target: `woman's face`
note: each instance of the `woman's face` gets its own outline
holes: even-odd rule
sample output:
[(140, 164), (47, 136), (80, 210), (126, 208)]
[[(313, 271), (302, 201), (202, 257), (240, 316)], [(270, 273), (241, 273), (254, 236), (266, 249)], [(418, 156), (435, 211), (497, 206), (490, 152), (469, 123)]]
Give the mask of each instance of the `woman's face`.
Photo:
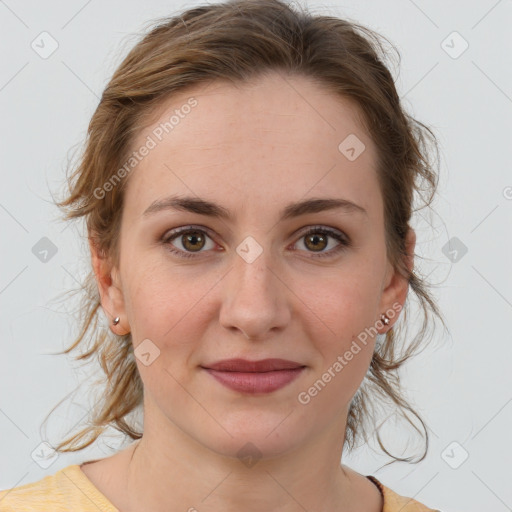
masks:
[[(386, 262), (383, 203), (376, 176), (376, 148), (358, 121), (355, 107), (305, 78), (273, 74), (246, 86), (216, 82), (174, 96), (160, 111), (158, 119), (140, 133), (132, 148), (142, 156), (128, 178), (121, 228), (119, 266), (112, 271), (112, 283), (101, 290), (104, 308), (122, 319), (115, 332), (131, 331), (145, 396), (145, 431), (168, 438), (170, 433), (184, 433), (218, 453), (234, 455), (249, 441), (263, 454), (279, 454), (332, 433), (341, 443), (348, 407), (369, 366), (375, 342), (372, 326), (384, 333), (379, 315), (405, 300), (407, 285)], [(303, 367), (288, 384), (272, 391), (247, 392), (233, 389), (219, 382), (205, 367), (232, 357), (254, 361), (271, 358), (291, 360)], [(313, 199), (348, 201), (358, 206), (349, 208), (297, 207), (292, 206)], [(171, 198), (208, 202), (192, 211), (171, 206)]]

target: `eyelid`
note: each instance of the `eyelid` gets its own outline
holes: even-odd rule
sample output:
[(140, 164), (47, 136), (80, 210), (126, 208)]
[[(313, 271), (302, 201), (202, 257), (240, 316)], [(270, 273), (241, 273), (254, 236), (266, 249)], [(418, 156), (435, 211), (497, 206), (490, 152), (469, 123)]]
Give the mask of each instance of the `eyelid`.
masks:
[(180, 227), (166, 231), (161, 237), (162, 241), (167, 241), (183, 233), (196, 230), (205, 232), (212, 240), (215, 236), (213, 231), (208, 228), (204, 226), (200, 225), (191, 224), (191, 225), (180, 226)]

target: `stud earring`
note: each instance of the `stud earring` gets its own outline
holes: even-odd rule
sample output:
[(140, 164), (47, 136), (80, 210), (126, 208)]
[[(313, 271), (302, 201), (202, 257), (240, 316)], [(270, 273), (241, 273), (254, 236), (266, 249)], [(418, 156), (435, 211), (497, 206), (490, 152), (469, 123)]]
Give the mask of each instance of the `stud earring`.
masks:
[(390, 320), (386, 314), (381, 314), (380, 320), (386, 325), (389, 325), (390, 321)]
[(112, 325), (117, 325), (120, 321), (120, 317), (115, 317), (117, 318), (113, 319), (112, 323), (114, 324)]

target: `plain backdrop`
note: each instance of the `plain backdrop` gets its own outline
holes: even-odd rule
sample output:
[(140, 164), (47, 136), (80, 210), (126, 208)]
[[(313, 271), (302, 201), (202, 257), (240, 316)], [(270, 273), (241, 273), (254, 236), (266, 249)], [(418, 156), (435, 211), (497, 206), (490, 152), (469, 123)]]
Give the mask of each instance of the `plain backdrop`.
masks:
[[(512, 4), (511, 0), (453, 1), (396, 0), (388, 1), (300, 2), (314, 12), (347, 17), (379, 32), (394, 42), (402, 57), (399, 73), (392, 69), (406, 110), (436, 131), (441, 147), (440, 187), (433, 214), (425, 210), (415, 217), (418, 236), (417, 253), (425, 258), (417, 266), (437, 285), (433, 291), (449, 325), (449, 334), (439, 331), (431, 347), (408, 364), (402, 376), (409, 396), (430, 427), (429, 455), (418, 465), (399, 463), (383, 468), (390, 459), (381, 455), (375, 445), (359, 448), (343, 461), (361, 473), (374, 475), (397, 492), (445, 511), (512, 510), (512, 489), (510, 485), (512, 398), (510, 363), (512, 356), (510, 328), (512, 317), (512, 174), (510, 164), (512, 97), (511, 36)], [(60, 455), (43, 468), (36, 455), (85, 418), (89, 401), (84, 371), (70, 357), (48, 355), (68, 346), (77, 327), (58, 295), (77, 286), (88, 265), (87, 247), (78, 225), (60, 223), (51, 194), (61, 192), (68, 158), (84, 140), (87, 125), (108, 80), (146, 22), (199, 4), (158, 0), (65, 1), (0, 1), (1, 65), (0, 69), (1, 143), (0, 219), (1, 237), (0, 294), (0, 489), (33, 482), (70, 464), (108, 455), (123, 441), (120, 436), (109, 438), (80, 453)], [(399, 424), (382, 427), (382, 435), (393, 444), (405, 438), (409, 429)], [(40, 425), (52, 407), (68, 395), (67, 401), (56, 411), (45, 434)], [(45, 38), (45, 52), (58, 45), (51, 55), (44, 55), (40, 38)], [(407, 454), (422, 451), (419, 444)]]

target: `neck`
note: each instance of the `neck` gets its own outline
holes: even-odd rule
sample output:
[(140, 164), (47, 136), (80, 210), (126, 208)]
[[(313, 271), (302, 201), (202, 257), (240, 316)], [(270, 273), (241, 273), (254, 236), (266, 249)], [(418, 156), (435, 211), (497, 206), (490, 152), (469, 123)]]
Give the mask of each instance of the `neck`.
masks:
[(343, 441), (344, 425), (335, 424), (330, 431), (321, 433), (308, 443), (301, 442), (299, 447), (291, 448), (284, 453), (264, 453), (244, 439), (237, 446), (246, 446), (247, 456), (230, 456), (213, 451), (182, 431), (179, 427), (167, 420), (164, 425), (151, 421), (152, 415), (145, 412), (144, 436), (126, 450), (124, 481), (125, 485), (123, 511), (151, 510), (155, 512), (180, 510), (193, 512), (207, 510), (213, 512), (279, 510), (283, 512), (303, 512), (309, 510), (346, 512), (359, 508), (361, 485), (353, 478), (356, 473), (340, 464)]

